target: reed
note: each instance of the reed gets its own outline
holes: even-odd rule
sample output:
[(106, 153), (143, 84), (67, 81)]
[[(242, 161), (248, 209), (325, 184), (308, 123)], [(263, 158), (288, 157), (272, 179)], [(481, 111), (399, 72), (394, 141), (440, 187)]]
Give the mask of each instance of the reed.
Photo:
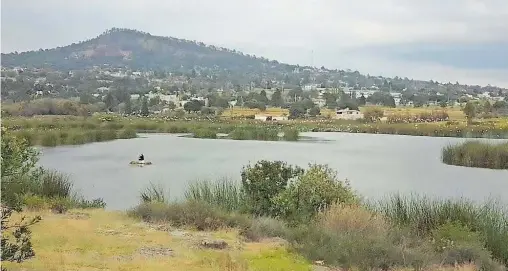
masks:
[(147, 187), (142, 191), (140, 192), (140, 196), (141, 202), (146, 203), (156, 202), (161, 203), (168, 203), (169, 199), (169, 193), (166, 193), (165, 189), (164, 188), (161, 184), (158, 184), (150, 183), (148, 187)]
[(400, 227), (408, 227), (419, 236), (428, 236), (432, 231), (449, 222), (455, 222), (468, 227), (474, 232), (478, 232), (485, 240), (485, 246), (492, 254), (496, 258), (508, 264), (508, 210), (505, 205), (497, 201), (489, 200), (482, 204), (476, 204), (470, 201), (463, 199), (451, 200), (433, 199), (428, 197), (412, 195), (413, 196), (403, 196), (395, 194), (379, 202), (373, 206), (375, 211), (383, 215), (392, 222)]
[(237, 183), (226, 178), (223, 178), (216, 181), (201, 180), (191, 183), (185, 193), (185, 199), (192, 201), (199, 201), (207, 203), (226, 211), (238, 211), (242, 209), (245, 203), (243, 194)]
[(508, 169), (508, 143), (502, 143), (494, 144), (477, 141), (470, 141), (453, 145), (449, 145), (443, 148), (441, 158), (443, 163), (450, 165), (496, 169)]

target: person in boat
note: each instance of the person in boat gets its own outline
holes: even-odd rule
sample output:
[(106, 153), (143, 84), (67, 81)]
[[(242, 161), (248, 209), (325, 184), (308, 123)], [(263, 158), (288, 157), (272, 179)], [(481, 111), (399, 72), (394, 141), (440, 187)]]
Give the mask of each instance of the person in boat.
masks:
[(144, 164), (145, 163), (144, 156), (145, 155), (141, 154), (138, 159), (138, 162)]

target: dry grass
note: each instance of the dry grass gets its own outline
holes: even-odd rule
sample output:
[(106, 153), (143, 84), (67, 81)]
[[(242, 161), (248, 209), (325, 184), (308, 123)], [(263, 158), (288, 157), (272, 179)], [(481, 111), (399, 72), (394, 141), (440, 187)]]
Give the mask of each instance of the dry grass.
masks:
[[(309, 270), (309, 264), (301, 259), (272, 243), (257, 243), (241, 244), (237, 230), (223, 230), (212, 232), (197, 232), (189, 231), (189, 235), (183, 236), (170, 235), (167, 231), (157, 230), (144, 223), (134, 220), (119, 212), (108, 212), (101, 210), (72, 212), (62, 215), (58, 215), (47, 211), (37, 213), (42, 215), (44, 219), (33, 227), (32, 242), (36, 253), (36, 257), (20, 264), (6, 262), (1, 264), (9, 270), (168, 270), (228, 270), (233, 271), (258, 270), (267, 263), (279, 268), (271, 270)], [(218, 238), (226, 241), (232, 248), (221, 251), (214, 251), (197, 249), (196, 244), (203, 238)], [(154, 252), (158, 248), (162, 248), (162, 251), (171, 249), (174, 256), (160, 255)], [(29, 217), (36, 213), (24, 213)]]

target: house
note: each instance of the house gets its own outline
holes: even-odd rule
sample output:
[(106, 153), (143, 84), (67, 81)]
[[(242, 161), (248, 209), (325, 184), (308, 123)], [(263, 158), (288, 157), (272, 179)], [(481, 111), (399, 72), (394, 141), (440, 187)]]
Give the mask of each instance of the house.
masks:
[(355, 120), (363, 118), (363, 113), (362, 113), (358, 110), (351, 110), (348, 108), (344, 109), (338, 110), (336, 112), (335, 119), (342, 119), (351, 120)]
[(288, 117), (286, 116), (275, 116), (260, 114), (256, 114), (255, 117), (256, 120), (269, 121), (281, 121), (288, 120)]

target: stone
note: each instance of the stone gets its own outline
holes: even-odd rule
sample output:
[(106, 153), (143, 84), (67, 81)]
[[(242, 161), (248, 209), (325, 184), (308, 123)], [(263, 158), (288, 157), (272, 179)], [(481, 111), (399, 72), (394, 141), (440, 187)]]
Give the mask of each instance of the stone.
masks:
[(211, 249), (219, 249), (219, 250), (227, 248), (228, 246), (227, 242), (226, 242), (223, 240), (204, 240), (200, 243), (201, 247)]

